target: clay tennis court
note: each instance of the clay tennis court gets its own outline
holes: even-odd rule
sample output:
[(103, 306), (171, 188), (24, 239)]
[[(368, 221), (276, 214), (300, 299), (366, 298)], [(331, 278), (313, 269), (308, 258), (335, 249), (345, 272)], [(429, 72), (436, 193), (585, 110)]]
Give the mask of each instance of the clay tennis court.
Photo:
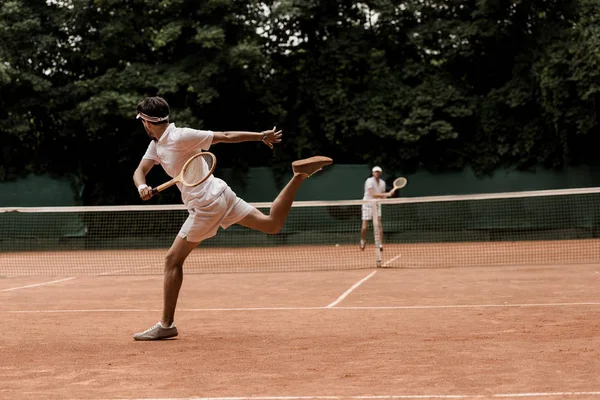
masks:
[[(231, 398), (242, 399), (273, 397), (281, 399), (379, 398), (434, 399), (503, 398), (600, 398), (600, 264), (549, 264), (494, 267), (336, 270), (303, 272), (265, 272), (226, 274), (186, 274), (175, 319), (181, 335), (175, 340), (156, 342), (134, 342), (131, 335), (156, 323), (160, 319), (162, 280), (161, 275), (94, 276), (79, 275), (15, 277), (0, 279), (0, 313), (5, 327), (0, 344), (0, 399), (102, 399)], [(400, 248), (386, 247), (386, 261), (393, 260)]]
[[(507, 242), (386, 244), (380, 266), (392, 268), (439, 268), (477, 266), (548, 265), (596, 262), (600, 253), (600, 238), (579, 240), (514, 241)], [(370, 246), (361, 252), (356, 245), (312, 245), (251, 248), (200, 248), (190, 254), (186, 262), (186, 272), (191, 273), (307, 271), (360, 269), (377, 266), (374, 247)], [(55, 274), (55, 270), (67, 275), (107, 275), (162, 274), (165, 249), (127, 250), (36, 251), (32, 252), (7, 252), (0, 256), (0, 277)]]

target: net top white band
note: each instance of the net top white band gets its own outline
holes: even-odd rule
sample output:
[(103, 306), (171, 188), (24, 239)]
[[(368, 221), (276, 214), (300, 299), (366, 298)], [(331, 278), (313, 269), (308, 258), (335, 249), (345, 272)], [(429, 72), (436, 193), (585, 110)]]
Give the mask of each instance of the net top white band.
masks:
[[(480, 194), (440, 196), (416, 197), (375, 200), (344, 200), (322, 201), (298, 201), (293, 203), (293, 207), (338, 206), (354, 206), (373, 203), (384, 204), (406, 204), (440, 202), (520, 198), (552, 196), (595, 194), (600, 193), (600, 187), (590, 188), (512, 192)], [(0, 213), (17, 212), (29, 213), (40, 212), (107, 212), (130, 211), (140, 210), (144, 211), (161, 210), (184, 210), (187, 208), (182, 204), (170, 204), (168, 205), (140, 205), (118, 206), (75, 206), (53, 207), (6, 207), (0, 208)], [(257, 208), (268, 208), (273, 204), (270, 202), (256, 202), (250, 204)]]

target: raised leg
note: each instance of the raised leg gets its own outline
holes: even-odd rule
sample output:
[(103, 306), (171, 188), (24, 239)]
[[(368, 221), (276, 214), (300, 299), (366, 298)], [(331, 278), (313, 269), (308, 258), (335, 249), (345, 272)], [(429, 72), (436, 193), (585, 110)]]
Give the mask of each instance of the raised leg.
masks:
[(318, 156), (296, 161), (292, 164), (294, 175), (285, 187), (279, 194), (273, 203), (268, 216), (256, 209), (252, 211), (237, 224), (268, 234), (275, 234), (279, 233), (287, 218), (297, 192), (303, 181), (327, 165), (331, 165), (332, 159), (325, 157)]
[(287, 218), (297, 192), (301, 184), (308, 176), (297, 173), (290, 181), (277, 197), (273, 203), (268, 216), (257, 209), (255, 209), (238, 223), (243, 226), (268, 234), (275, 234), (279, 233)]

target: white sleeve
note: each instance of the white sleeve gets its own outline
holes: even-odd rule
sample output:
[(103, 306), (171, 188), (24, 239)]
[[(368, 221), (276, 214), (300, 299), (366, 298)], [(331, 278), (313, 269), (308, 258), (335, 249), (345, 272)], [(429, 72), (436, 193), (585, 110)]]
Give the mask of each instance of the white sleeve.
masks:
[(193, 146), (203, 150), (208, 150), (212, 144), (213, 138), (213, 131), (197, 130), (189, 128), (182, 128), (180, 135), (179, 140), (186, 142)]
[(156, 150), (156, 145), (154, 141), (151, 141), (143, 157), (143, 159), (148, 159), (154, 161), (155, 165), (161, 163)]
[(371, 179), (367, 179), (365, 183), (365, 192), (367, 193), (372, 189), (374, 189), (373, 181)]

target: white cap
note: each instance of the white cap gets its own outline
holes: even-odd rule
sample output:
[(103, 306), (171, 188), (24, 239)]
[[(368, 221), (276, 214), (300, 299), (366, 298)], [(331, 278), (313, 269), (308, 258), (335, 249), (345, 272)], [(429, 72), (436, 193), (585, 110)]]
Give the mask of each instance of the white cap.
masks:
[(382, 169), (378, 166), (376, 166), (372, 168), (372, 172), (382, 172)]

